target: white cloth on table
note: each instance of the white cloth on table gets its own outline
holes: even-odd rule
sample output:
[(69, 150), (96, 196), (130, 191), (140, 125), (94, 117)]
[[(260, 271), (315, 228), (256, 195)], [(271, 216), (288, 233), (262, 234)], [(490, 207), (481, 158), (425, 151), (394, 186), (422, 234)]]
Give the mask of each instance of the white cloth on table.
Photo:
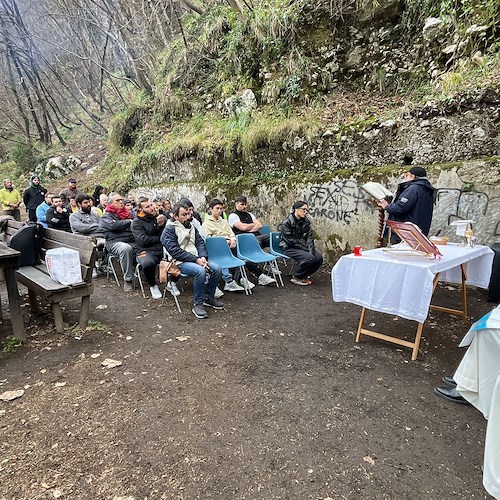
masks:
[(488, 288), (494, 252), (487, 246), (463, 247), (456, 245), (446, 245), (438, 247), (444, 256), (440, 260), (407, 256), (399, 258), (390, 255), (382, 249), (375, 249), (364, 252), (362, 256), (346, 255), (339, 260), (332, 270), (332, 288), (334, 302), (350, 302), (372, 310), (400, 316), (407, 319), (424, 322), (428, 314), (433, 291), (433, 281), (436, 274), (440, 273), (440, 281), (461, 283), (461, 264), (466, 264), (467, 284), (484, 288)]
[(485, 442), (483, 483), (484, 487), (493, 497), (500, 499), (500, 306), (473, 324), (467, 335), (475, 333), (469, 347), (455, 373), (454, 378), (457, 383), (457, 389), (463, 397), (478, 409), (488, 421)]

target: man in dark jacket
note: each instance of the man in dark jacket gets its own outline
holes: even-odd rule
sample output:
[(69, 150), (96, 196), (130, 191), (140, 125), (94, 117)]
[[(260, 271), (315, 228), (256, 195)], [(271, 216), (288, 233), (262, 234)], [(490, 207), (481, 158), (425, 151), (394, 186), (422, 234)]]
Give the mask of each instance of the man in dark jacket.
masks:
[(323, 258), (315, 249), (311, 223), (307, 217), (308, 211), (308, 206), (306, 201), (297, 201), (292, 207), (292, 211), (284, 221), (281, 226), (281, 237), (279, 245), (283, 249), (283, 253), (297, 262), (291, 282), (297, 285), (305, 286), (312, 284), (310, 276), (319, 269), (323, 262)]
[(104, 230), (104, 234), (106, 239), (106, 249), (119, 258), (124, 278), (124, 291), (129, 292), (133, 291), (132, 281), (134, 276), (134, 251), (135, 239), (130, 229), (132, 220), (131, 220), (129, 210), (124, 207), (124, 200), (122, 196), (117, 193), (113, 193), (110, 197), (109, 202), (101, 219), (101, 226)]
[(160, 238), (167, 218), (162, 214), (158, 215), (155, 204), (148, 199), (141, 199), (138, 208), (137, 215), (132, 222), (131, 227), (131, 231), (134, 237), (136, 245), (136, 260), (141, 264), (144, 275), (148, 282), (153, 299), (162, 299), (162, 294), (156, 283), (156, 268), (163, 256), (163, 247)]
[(40, 204), (44, 202), (45, 195), (48, 191), (40, 185), (40, 179), (36, 174), (31, 176), (30, 182), (30, 186), (24, 191), (23, 196), (23, 202), (28, 212), (29, 220), (35, 222), (37, 221), (36, 213), (36, 209)]
[[(399, 184), (393, 203), (389, 203), (384, 199), (378, 201), (378, 205), (387, 211), (389, 215), (388, 219), (400, 222), (411, 222), (415, 224), (419, 227), (423, 234), (428, 235), (430, 229), (432, 218), (434, 202), (435, 189), (428, 180), (426, 171), (423, 167), (415, 166), (405, 173), (405, 181)], [(401, 240), (394, 234), (390, 241), (395, 244)]]
[(195, 316), (200, 319), (209, 318), (204, 306), (216, 309), (224, 309), (224, 304), (214, 297), (217, 285), (221, 278), (221, 267), (213, 261), (208, 261), (208, 253), (204, 242), (198, 231), (190, 222), (190, 206), (185, 203), (179, 203), (173, 208), (174, 221), (168, 221), (161, 236), (162, 244), (183, 273), (194, 277), (194, 298), (192, 311)]
[(60, 197), (54, 196), (52, 200), (52, 205), (47, 209), (46, 216), (46, 220), (47, 224), (50, 229), (55, 229), (67, 232), (71, 232), (69, 220), (69, 213), (67, 209), (63, 207), (63, 203)]

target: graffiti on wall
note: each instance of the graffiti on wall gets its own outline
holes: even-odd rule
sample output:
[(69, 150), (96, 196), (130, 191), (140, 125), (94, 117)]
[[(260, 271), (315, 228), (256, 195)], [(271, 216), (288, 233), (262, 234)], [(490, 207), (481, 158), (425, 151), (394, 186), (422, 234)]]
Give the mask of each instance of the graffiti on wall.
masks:
[(341, 180), (322, 185), (314, 185), (309, 188), (309, 192), (304, 199), (308, 202), (310, 215), (316, 218), (324, 218), (331, 221), (343, 223), (347, 225), (351, 224), (353, 217), (359, 214), (361, 210), (368, 210), (365, 195), (354, 180)]

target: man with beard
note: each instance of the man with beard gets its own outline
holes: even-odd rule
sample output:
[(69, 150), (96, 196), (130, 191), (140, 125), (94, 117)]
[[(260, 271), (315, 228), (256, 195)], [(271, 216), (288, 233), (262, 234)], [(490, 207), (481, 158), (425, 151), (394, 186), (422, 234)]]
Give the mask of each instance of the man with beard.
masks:
[[(430, 229), (432, 218), (435, 192), (436, 190), (429, 182), (426, 171), (423, 167), (415, 166), (405, 173), (405, 181), (399, 184), (393, 202), (389, 203), (384, 199), (378, 200), (378, 205), (388, 212), (388, 219), (400, 222), (411, 222), (418, 226), (424, 235), (428, 235)], [(399, 243), (400, 239), (397, 235), (393, 234), (391, 238), (391, 243)]]
[(60, 195), (61, 199), (63, 200), (63, 204), (65, 204), (69, 203), (69, 199), (72, 195), (76, 197), (77, 195), (82, 193), (81, 191), (77, 189), (76, 183), (76, 179), (72, 178), (68, 180), (67, 188), (61, 190)]
[(63, 207), (63, 203), (61, 198), (57, 196), (54, 196), (52, 202), (52, 206), (47, 210), (46, 215), (46, 220), (49, 228), (63, 231), (67, 232), (71, 232), (69, 221), (69, 214), (66, 208)]
[(119, 258), (124, 278), (124, 292), (133, 292), (132, 282), (134, 275), (134, 250), (135, 240), (130, 228), (132, 221), (129, 210), (125, 208), (123, 197), (117, 193), (113, 193), (110, 197), (103, 216), (100, 223), (104, 231), (106, 242), (106, 249), (111, 253)]
[(35, 174), (31, 176), (30, 182), (30, 186), (24, 191), (23, 196), (23, 202), (26, 207), (28, 214), (29, 220), (35, 222), (37, 221), (36, 214), (36, 209), (44, 200), (45, 195), (47, 191), (40, 185), (40, 181), (39, 176)]
[(36, 216), (37, 222), (44, 226), (46, 229), (48, 226), (46, 216), (47, 210), (51, 207), (54, 196), (52, 193), (48, 193), (45, 195), (45, 199), (36, 209)]
[(21, 203), (21, 196), (18, 190), (14, 188), (11, 179), (4, 179), (4, 188), (0, 190), (0, 201), (3, 210), (3, 214), (11, 216), (17, 221), (21, 221), (19, 207)]
[(203, 306), (207, 306), (219, 310), (224, 308), (224, 303), (214, 297), (217, 285), (221, 278), (221, 267), (214, 262), (208, 260), (208, 253), (203, 239), (196, 228), (190, 224), (190, 206), (186, 203), (180, 203), (175, 206), (173, 211), (174, 221), (168, 221), (161, 236), (162, 244), (183, 273), (194, 277), (194, 297), (192, 311), (195, 316), (200, 319), (205, 319), (209, 317)]
[[(137, 262), (141, 264), (142, 269), (150, 287), (150, 291), (153, 299), (162, 299), (162, 294), (156, 283), (156, 268), (163, 256), (163, 246), (160, 240), (160, 237), (166, 222), (166, 217), (162, 214), (158, 214), (155, 204), (148, 199), (140, 199), (138, 207), (137, 215), (132, 222), (131, 226), (131, 230), (136, 242), (136, 256)], [(180, 294), (174, 282), (169, 282), (167, 288), (173, 294), (178, 295)]]

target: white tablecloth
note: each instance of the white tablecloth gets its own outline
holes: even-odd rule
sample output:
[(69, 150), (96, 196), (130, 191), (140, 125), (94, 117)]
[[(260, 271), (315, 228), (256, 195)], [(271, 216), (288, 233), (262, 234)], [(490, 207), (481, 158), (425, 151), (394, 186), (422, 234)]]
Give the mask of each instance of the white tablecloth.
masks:
[(466, 263), (467, 283), (483, 288), (488, 288), (494, 253), (488, 246), (478, 246), (471, 248), (454, 245), (438, 246), (443, 255), (441, 259), (431, 259), (406, 256), (398, 259), (379, 249), (365, 251), (362, 256), (347, 255), (340, 258), (332, 270), (332, 288), (334, 301), (354, 303), (372, 310), (395, 315), (420, 322), (424, 322), (428, 314), (433, 290), (433, 281), (436, 274), (441, 272), (439, 280), (461, 284), (461, 274), (460, 265)]
[(472, 326), (470, 332), (475, 334), (470, 345), (454, 375), (458, 391), (488, 419), (485, 442), (483, 484), (485, 488), (493, 497), (500, 499), (500, 308), (496, 308)]

